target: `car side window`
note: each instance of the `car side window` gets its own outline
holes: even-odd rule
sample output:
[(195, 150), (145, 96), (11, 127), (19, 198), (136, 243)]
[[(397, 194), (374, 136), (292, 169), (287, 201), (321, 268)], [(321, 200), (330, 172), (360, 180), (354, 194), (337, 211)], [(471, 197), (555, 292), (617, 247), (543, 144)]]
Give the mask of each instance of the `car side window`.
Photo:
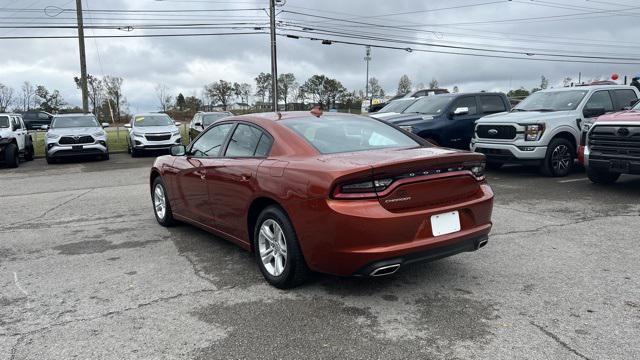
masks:
[(456, 111), (454, 110), (461, 107), (467, 107), (469, 110), (468, 114), (464, 114), (467, 115), (476, 115), (477, 113), (477, 106), (475, 97), (471, 96), (467, 96), (456, 100), (452, 108), (451, 107), (452, 111)]
[[(244, 124), (239, 124), (234, 133), (230, 141), (225, 154), (226, 157), (243, 157), (266, 156), (264, 155), (257, 155), (257, 150), (262, 137), (266, 137), (262, 131), (255, 127)], [(266, 152), (263, 148), (261, 151)]]
[(12, 123), (13, 127), (17, 130), (22, 129), (22, 126), (20, 121), (19, 118), (14, 116), (13, 118), (12, 116)]
[(227, 123), (216, 126), (210, 129), (199, 138), (192, 146), (190, 152), (193, 157), (216, 157), (220, 155), (221, 149), (229, 133), (235, 125), (231, 123)]
[(479, 99), (481, 108), (483, 114), (491, 114), (496, 113), (503, 112), (507, 111), (506, 107), (501, 97), (497, 96), (492, 96), (486, 95), (488, 96), (480, 96)]
[(613, 104), (608, 90), (604, 90), (602, 91), (598, 91), (593, 94), (586, 104), (584, 109), (595, 109), (604, 108), (605, 112), (610, 112), (614, 110)]
[(635, 103), (638, 99), (635, 92), (630, 89), (619, 89), (617, 90), (613, 90), (613, 95), (616, 101), (616, 111), (621, 110), (626, 107), (632, 106), (632, 103)]

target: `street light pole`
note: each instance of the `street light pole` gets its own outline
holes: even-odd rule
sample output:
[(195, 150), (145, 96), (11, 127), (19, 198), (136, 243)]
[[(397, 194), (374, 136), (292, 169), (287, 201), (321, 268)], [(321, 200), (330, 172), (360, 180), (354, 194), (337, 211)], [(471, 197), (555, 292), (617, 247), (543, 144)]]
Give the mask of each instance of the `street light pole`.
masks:
[[(366, 46), (366, 55), (364, 59), (366, 62), (366, 85), (365, 98), (366, 100), (369, 96), (369, 63), (371, 59), (371, 48), (370, 46)], [(370, 100), (370, 104), (371, 106), (371, 102)]]
[(85, 47), (84, 28), (83, 23), (82, 4), (82, 0), (76, 0), (77, 23), (78, 27), (79, 49), (80, 56), (81, 76), (81, 86), (82, 94), (83, 112), (88, 114), (88, 90), (87, 79), (86, 58)]
[(276, 41), (275, 6), (276, 0), (270, 0), (270, 29), (271, 51), (271, 65), (272, 87), (272, 103), (273, 111), (276, 112), (278, 111), (278, 102), (277, 63)]

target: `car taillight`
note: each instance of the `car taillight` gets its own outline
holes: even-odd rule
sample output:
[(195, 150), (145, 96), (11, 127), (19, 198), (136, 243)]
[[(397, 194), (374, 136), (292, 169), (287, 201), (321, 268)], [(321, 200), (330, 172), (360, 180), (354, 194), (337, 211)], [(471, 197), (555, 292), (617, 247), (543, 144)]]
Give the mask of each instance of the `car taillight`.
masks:
[(394, 179), (376, 179), (373, 180), (343, 184), (336, 187), (333, 194), (334, 198), (344, 199), (353, 198), (361, 199), (364, 198), (375, 198), (378, 192), (384, 191), (386, 189), (393, 183)]

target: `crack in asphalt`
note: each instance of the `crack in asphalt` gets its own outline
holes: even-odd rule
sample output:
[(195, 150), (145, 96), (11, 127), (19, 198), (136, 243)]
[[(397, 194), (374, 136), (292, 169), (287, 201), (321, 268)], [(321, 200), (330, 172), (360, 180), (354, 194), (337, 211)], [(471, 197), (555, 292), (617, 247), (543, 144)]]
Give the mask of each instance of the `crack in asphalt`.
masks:
[(12, 346), (10, 354), (10, 360), (14, 360), (17, 354), (17, 350), (18, 346), (22, 340), (24, 336), (20, 335), (19, 334), (18, 338), (13, 346)]
[(130, 307), (119, 310), (110, 311), (93, 317), (74, 319), (50, 324), (36, 329), (25, 332), (18, 332), (6, 335), (10, 336), (20, 336), (19, 340), (25, 336), (32, 335), (58, 327), (80, 322), (86, 322), (108, 317), (119, 315), (132, 311), (138, 310), (155, 304), (169, 301), (184, 297), (196, 295), (203, 293), (212, 293), (220, 291), (220, 289), (203, 289), (199, 290), (186, 293), (179, 293), (175, 295), (153, 299), (153, 300)]
[(104, 224), (106, 220), (115, 219), (127, 218), (127, 220), (117, 221), (112, 221), (108, 222), (109, 225), (125, 223), (131, 223), (134, 216), (139, 216), (144, 221), (147, 216), (147, 212), (142, 213), (132, 213), (102, 217), (98, 219), (94, 217), (73, 219), (69, 221), (45, 222), (32, 222), (28, 223), (24, 222), (15, 225), (7, 226), (0, 226), (0, 233), (9, 233), (18, 231), (39, 229), (46, 228), (46, 229), (59, 227), (70, 228), (86, 227), (88, 223), (97, 222), (97, 224)]
[(530, 321), (530, 324), (534, 326), (547, 336), (554, 340), (557, 343), (572, 353), (581, 358), (586, 360), (590, 360), (590, 358), (589, 358), (572, 347), (567, 343), (561, 339), (556, 335), (542, 326), (533, 322), (534, 321)]
[(547, 228), (562, 227), (570, 225), (575, 225), (598, 220), (617, 217), (640, 217), (640, 214), (619, 214), (617, 215), (610, 215), (579, 219), (576, 221), (571, 221), (560, 224), (554, 224), (544, 225), (537, 228), (526, 230), (517, 230), (500, 233), (491, 234), (492, 237), (499, 236), (528, 233), (533, 233), (541, 231), (547, 229)]
[[(56, 190), (57, 194), (58, 193), (72, 192), (85, 190), (108, 189), (112, 189), (116, 188), (138, 186), (143, 185), (147, 185), (147, 183), (133, 183), (135, 184), (120, 185), (102, 186), (86, 187), (82, 187), (73, 189), (63, 190)], [(19, 194), (0, 194), (4, 198), (19, 197), (23, 197), (37, 195), (47, 194), (51, 194), (52, 191), (44, 191), (34, 192)]]

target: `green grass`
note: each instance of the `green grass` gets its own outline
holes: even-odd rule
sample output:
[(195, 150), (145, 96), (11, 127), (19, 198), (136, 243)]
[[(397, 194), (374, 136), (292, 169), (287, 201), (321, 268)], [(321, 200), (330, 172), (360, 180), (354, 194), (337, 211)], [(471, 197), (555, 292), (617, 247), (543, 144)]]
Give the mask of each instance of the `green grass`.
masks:
[[(121, 128), (119, 132), (119, 139), (116, 129), (108, 129), (107, 133), (108, 139), (107, 139), (110, 152), (123, 151), (127, 151), (127, 141), (126, 139), (127, 133), (126, 129)], [(35, 156), (41, 157), (45, 157), (44, 142), (46, 134), (45, 132), (33, 132), (31, 134), (34, 144)], [(182, 135), (183, 143), (188, 145), (188, 135), (186, 126), (181, 126), (180, 128)]]

